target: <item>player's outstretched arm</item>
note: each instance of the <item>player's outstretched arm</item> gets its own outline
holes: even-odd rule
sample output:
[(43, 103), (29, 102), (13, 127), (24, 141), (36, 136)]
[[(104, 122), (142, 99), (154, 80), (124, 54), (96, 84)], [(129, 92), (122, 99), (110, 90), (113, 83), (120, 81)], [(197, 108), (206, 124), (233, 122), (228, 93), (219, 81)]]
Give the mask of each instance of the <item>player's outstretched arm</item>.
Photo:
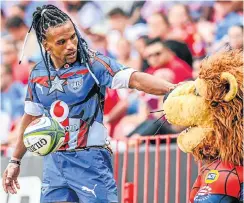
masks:
[(165, 94), (176, 87), (176, 85), (159, 78), (146, 73), (138, 72), (133, 72), (130, 78), (129, 85), (130, 88), (134, 88), (140, 91), (143, 91), (150, 94), (159, 95), (163, 95)]
[(20, 129), (19, 129), (17, 141), (13, 155), (10, 162), (4, 172), (2, 178), (2, 184), (5, 191), (6, 192), (8, 193), (9, 192), (12, 194), (16, 194), (17, 192), (16, 188), (19, 189), (20, 187), (17, 178), (19, 174), (20, 170), (20, 161), (24, 155), (26, 151), (26, 147), (24, 146), (23, 139), (23, 135), (25, 130), (30, 123), (34, 120), (39, 117), (33, 116), (26, 114), (24, 114), (20, 122)]

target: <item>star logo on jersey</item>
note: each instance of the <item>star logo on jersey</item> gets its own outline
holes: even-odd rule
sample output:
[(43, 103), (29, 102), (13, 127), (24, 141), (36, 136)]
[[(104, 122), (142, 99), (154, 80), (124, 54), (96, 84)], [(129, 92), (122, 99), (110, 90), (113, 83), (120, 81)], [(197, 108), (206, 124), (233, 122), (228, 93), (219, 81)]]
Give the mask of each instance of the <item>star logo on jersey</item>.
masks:
[(54, 79), (52, 80), (51, 81), (51, 86), (49, 90), (48, 94), (50, 94), (55, 91), (63, 92), (64, 94), (64, 90), (63, 85), (66, 81), (65, 79), (61, 79), (56, 75)]

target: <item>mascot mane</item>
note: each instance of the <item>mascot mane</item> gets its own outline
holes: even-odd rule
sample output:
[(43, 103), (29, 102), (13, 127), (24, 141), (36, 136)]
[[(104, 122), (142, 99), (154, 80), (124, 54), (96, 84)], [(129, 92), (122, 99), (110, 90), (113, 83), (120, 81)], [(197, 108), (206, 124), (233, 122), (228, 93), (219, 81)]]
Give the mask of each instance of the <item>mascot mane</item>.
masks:
[[(239, 50), (223, 52), (214, 55), (202, 61), (199, 76), (199, 78), (204, 80), (207, 84), (206, 93), (204, 96), (210, 108), (213, 118), (213, 131), (212, 135), (209, 135), (194, 149), (193, 154), (197, 160), (211, 160), (215, 158), (219, 158), (224, 162), (232, 163), (236, 165), (242, 165), (243, 159), (243, 52)], [(236, 92), (235, 96), (231, 99), (230, 84), (221, 73), (230, 73), (235, 79), (237, 83)]]

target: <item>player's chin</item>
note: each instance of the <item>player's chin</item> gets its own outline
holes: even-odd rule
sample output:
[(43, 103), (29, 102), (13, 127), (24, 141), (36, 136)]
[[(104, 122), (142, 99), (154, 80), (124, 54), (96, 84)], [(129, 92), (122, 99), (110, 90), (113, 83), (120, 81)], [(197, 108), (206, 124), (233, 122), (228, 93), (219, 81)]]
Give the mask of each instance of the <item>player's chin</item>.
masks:
[(70, 63), (74, 63), (77, 59), (77, 52), (75, 55), (71, 56), (67, 56), (66, 58), (66, 62), (70, 64)]

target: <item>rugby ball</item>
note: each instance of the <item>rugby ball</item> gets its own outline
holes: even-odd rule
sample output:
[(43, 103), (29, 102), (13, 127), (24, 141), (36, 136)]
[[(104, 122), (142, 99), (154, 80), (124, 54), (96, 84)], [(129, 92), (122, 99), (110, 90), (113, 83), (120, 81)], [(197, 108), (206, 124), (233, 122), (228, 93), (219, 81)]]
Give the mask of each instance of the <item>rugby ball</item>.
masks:
[(65, 136), (65, 131), (61, 124), (55, 120), (51, 118), (47, 117), (42, 117), (37, 119), (36, 119), (29, 124), (24, 133), (23, 141), (25, 146), (27, 150), (35, 154), (35, 155), (44, 156), (50, 153), (55, 151), (62, 146)]

